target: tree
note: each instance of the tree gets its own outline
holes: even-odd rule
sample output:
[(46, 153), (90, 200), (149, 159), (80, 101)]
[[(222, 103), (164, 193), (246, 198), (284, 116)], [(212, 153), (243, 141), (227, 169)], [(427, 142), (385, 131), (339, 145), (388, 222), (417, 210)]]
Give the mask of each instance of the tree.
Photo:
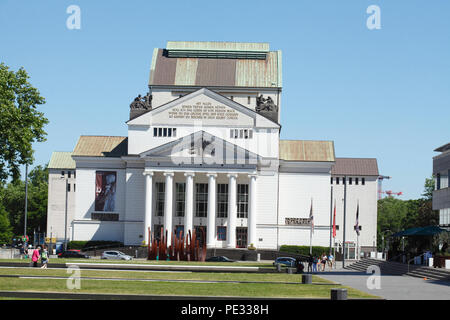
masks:
[(0, 244), (4, 244), (3, 243), (7, 244), (11, 243), (11, 240), (13, 236), (12, 229), (10, 222), (8, 218), (8, 214), (0, 202)]
[(45, 99), (41, 97), (39, 91), (28, 82), (29, 77), (26, 71), (22, 67), (16, 72), (10, 70), (4, 63), (0, 63), (0, 181), (4, 181), (10, 176), (14, 181), (18, 180), (20, 176), (19, 165), (32, 164), (33, 160), (33, 155), (32, 142), (44, 142), (46, 134), (43, 128), (49, 122), (42, 113), (37, 110), (37, 106), (45, 103)]
[[(33, 234), (33, 230), (46, 231), (47, 211), (48, 185), (47, 179), (48, 175), (47, 166), (43, 167), (38, 165), (29, 173), (28, 190), (27, 235)], [(9, 221), (14, 235), (22, 235), (24, 230), (25, 181), (18, 180), (9, 182), (0, 192), (0, 203), (8, 214)]]
[(435, 186), (434, 178), (432, 177), (430, 178), (426, 178), (424, 186), (424, 191), (422, 194), (423, 198), (427, 200), (432, 200), (433, 193)]

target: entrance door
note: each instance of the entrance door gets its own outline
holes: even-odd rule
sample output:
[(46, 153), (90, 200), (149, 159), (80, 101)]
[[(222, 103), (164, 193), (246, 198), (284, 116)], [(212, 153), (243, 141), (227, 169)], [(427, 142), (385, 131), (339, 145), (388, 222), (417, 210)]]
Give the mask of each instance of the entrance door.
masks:
[(236, 230), (236, 247), (239, 248), (246, 248), (247, 246), (247, 228), (245, 227), (237, 227)]

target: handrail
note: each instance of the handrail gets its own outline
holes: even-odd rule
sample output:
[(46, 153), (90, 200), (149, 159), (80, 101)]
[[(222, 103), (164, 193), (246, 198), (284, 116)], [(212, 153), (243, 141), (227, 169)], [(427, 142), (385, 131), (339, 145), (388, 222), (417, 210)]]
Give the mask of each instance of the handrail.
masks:
[(421, 255), (413, 257), (412, 259), (408, 260), (407, 265), (408, 263), (408, 274), (410, 269), (409, 268), (410, 262), (414, 260), (419, 257), (421, 257), (426, 254), (428, 253), (426, 252), (424, 253), (421, 254)]

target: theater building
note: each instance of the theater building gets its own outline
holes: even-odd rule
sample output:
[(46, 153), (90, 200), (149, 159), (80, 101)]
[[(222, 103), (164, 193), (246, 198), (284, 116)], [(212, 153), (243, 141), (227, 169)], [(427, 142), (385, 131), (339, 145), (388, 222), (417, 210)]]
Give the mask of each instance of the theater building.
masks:
[[(276, 249), (283, 245), (310, 245), (310, 213), (314, 218), (313, 245), (328, 246), (330, 242), (331, 187), (332, 169), (336, 163), (334, 141), (280, 140), (282, 101), (281, 51), (271, 51), (268, 43), (194, 42), (168, 42), (165, 49), (154, 49), (150, 73), (149, 92), (145, 95), (136, 97), (130, 106), (130, 118), (125, 120), (128, 127), (128, 136), (81, 136), (71, 154), (76, 168), (76, 188), (73, 218), (69, 222), (71, 240), (115, 240), (131, 246), (148, 243), (148, 228), (159, 238), (161, 228), (168, 231), (169, 243), (174, 229), (178, 234), (193, 230), (205, 232), (207, 248), (246, 248), (251, 245), (261, 249)], [(376, 241), (376, 190), (366, 188), (367, 197), (360, 198), (362, 232), (370, 233), (363, 245), (372, 246)], [(377, 176), (367, 175), (366, 181), (376, 183)], [(52, 213), (49, 202), (49, 216), (60, 213)]]

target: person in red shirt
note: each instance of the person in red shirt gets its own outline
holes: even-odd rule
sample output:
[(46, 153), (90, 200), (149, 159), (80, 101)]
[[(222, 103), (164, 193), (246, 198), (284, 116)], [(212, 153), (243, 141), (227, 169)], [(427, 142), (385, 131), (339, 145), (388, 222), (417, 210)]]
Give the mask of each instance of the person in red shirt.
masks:
[(40, 257), (40, 252), (39, 254), (40, 249), (39, 245), (33, 252), (32, 257), (33, 267), (37, 267), (38, 265), (38, 261)]

